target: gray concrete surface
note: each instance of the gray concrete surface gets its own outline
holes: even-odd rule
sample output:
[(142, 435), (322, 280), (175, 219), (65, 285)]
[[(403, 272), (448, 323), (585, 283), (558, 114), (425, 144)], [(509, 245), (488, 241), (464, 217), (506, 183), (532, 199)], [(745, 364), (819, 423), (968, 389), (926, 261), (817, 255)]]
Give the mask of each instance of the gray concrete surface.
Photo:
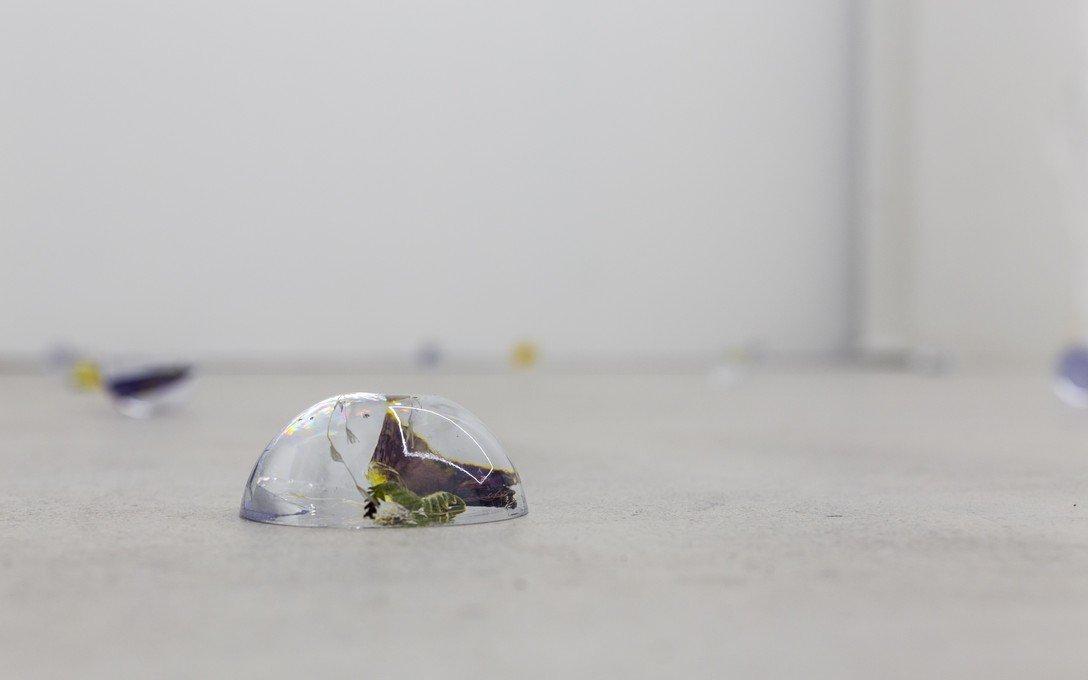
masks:
[[(394, 677), (401, 678), (716, 677), (897, 677), (1086, 678), (1088, 665), (1088, 413), (1072, 413), (1054, 402), (1043, 374), (930, 377), (811, 372), (756, 374), (731, 389), (716, 389), (700, 376), (203, 376), (190, 408), (170, 417), (140, 423), (115, 417), (97, 395), (72, 395), (45, 378), (0, 376), (0, 470), (0, 674), (9, 677)], [(467, 404), (503, 438), (525, 481), (531, 514), (524, 519), (489, 525), (413, 530), (312, 530), (254, 524), (236, 517), (242, 486), (263, 444), (295, 413), (326, 395), (353, 390), (435, 392)]]

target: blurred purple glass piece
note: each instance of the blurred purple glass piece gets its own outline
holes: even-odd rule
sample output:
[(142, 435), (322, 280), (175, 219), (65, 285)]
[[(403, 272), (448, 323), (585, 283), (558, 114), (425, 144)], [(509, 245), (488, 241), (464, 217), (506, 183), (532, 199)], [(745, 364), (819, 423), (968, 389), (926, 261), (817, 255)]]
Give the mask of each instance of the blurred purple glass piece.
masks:
[(1068, 405), (1080, 408), (1088, 408), (1088, 348), (1081, 346), (1071, 346), (1062, 352), (1056, 365), (1054, 389), (1059, 398)]
[(110, 374), (106, 381), (106, 390), (110, 396), (116, 409), (122, 414), (132, 417), (147, 417), (159, 411), (175, 407), (187, 399), (192, 377), (192, 367), (188, 365), (176, 365), (172, 366), (154, 366)]
[(79, 352), (71, 345), (63, 343), (57, 343), (48, 348), (45, 355), (44, 362), (47, 371), (51, 373), (63, 375), (67, 374), (76, 363), (82, 358)]
[(443, 362), (443, 352), (441, 347), (436, 341), (425, 341), (417, 349), (415, 355), (415, 362), (418, 368), (425, 369), (435, 369)]

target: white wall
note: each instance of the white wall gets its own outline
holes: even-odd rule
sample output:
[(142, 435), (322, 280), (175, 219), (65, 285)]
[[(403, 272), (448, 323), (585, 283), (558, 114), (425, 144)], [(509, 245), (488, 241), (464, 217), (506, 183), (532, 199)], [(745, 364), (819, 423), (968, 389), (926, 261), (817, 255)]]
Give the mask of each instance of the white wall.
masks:
[(900, 83), (904, 89), (886, 93), (875, 124), (902, 137), (868, 149), (875, 185), (888, 188), (874, 231), (894, 246), (870, 259), (883, 264), (869, 282), (878, 308), (869, 318), (870, 341), (879, 346), (890, 327), (906, 346), (939, 348), (965, 360), (1047, 362), (1068, 339), (1088, 332), (1088, 184), (1088, 115), (1085, 4), (1082, 0), (915, 0), (898, 6), (899, 20), (890, 25), (869, 22), (870, 40), (903, 45), (897, 61), (884, 62), (875, 77)]
[(913, 165), (913, 115), (915, 30), (913, 24), (915, 9), (911, 2), (872, 2), (862, 4), (858, 11), (857, 90), (856, 200), (858, 271), (858, 350), (875, 357), (900, 355), (912, 351), (913, 244), (915, 239)]
[(386, 352), (431, 336), (464, 353), (498, 352), (514, 337), (537, 337), (552, 354), (707, 352), (754, 338), (782, 351), (826, 351), (841, 346), (846, 334), (848, 23), (847, 0), (654, 3), (553, 1), (509, 3), (373, 2), (8, 2), (0, 4), (0, 304), (0, 353), (34, 352), (52, 339), (71, 338), (92, 349), (251, 357)]
[(1088, 184), (1067, 176), (1069, 143), (1088, 126), (1088, 111), (1075, 110), (1088, 76), (1081, 52), (1085, 34), (1080, 1), (979, 0), (957, 3), (926, 0), (919, 18), (917, 177), (919, 231), (916, 316), (920, 341), (952, 348), (963, 354), (1050, 357), (1075, 329), (1070, 307), (1075, 285), (1088, 285), (1088, 281), (1073, 282), (1071, 236), (1088, 226), (1071, 201), (1070, 192), (1085, 192)]

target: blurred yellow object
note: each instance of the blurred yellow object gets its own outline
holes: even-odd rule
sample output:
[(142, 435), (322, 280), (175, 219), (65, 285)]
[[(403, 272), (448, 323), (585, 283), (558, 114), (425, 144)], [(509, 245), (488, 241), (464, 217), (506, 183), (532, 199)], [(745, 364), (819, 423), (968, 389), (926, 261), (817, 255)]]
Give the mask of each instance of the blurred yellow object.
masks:
[(731, 347), (725, 352), (724, 359), (726, 363), (745, 363), (750, 357), (750, 355), (746, 348), (742, 347)]
[(522, 341), (514, 344), (511, 351), (510, 360), (512, 365), (516, 368), (525, 369), (533, 367), (537, 362), (539, 358), (539, 350), (536, 344), (526, 341)]
[(76, 388), (82, 391), (91, 391), (100, 388), (102, 383), (101, 374), (99, 367), (95, 362), (83, 360), (84, 361), (77, 361), (73, 366), (71, 374), (72, 381)]

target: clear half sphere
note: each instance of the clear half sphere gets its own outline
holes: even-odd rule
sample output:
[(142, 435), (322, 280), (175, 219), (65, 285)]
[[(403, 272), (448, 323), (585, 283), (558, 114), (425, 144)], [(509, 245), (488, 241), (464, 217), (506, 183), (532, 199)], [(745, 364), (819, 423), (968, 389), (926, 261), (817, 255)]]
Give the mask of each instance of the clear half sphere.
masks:
[(1081, 408), (1088, 408), (1088, 348), (1080, 345), (1074, 345), (1065, 349), (1058, 357), (1055, 368), (1054, 385), (1055, 392), (1062, 401), (1071, 406)]
[(243, 518), (261, 522), (296, 526), (353, 528), (441, 526), (499, 521), (525, 515), (527, 507), (519, 476), (496, 437), (470, 411), (445, 398), (434, 396), (405, 396), (359, 393), (329, 397), (296, 416), (265, 448), (246, 484), (240, 513)]

